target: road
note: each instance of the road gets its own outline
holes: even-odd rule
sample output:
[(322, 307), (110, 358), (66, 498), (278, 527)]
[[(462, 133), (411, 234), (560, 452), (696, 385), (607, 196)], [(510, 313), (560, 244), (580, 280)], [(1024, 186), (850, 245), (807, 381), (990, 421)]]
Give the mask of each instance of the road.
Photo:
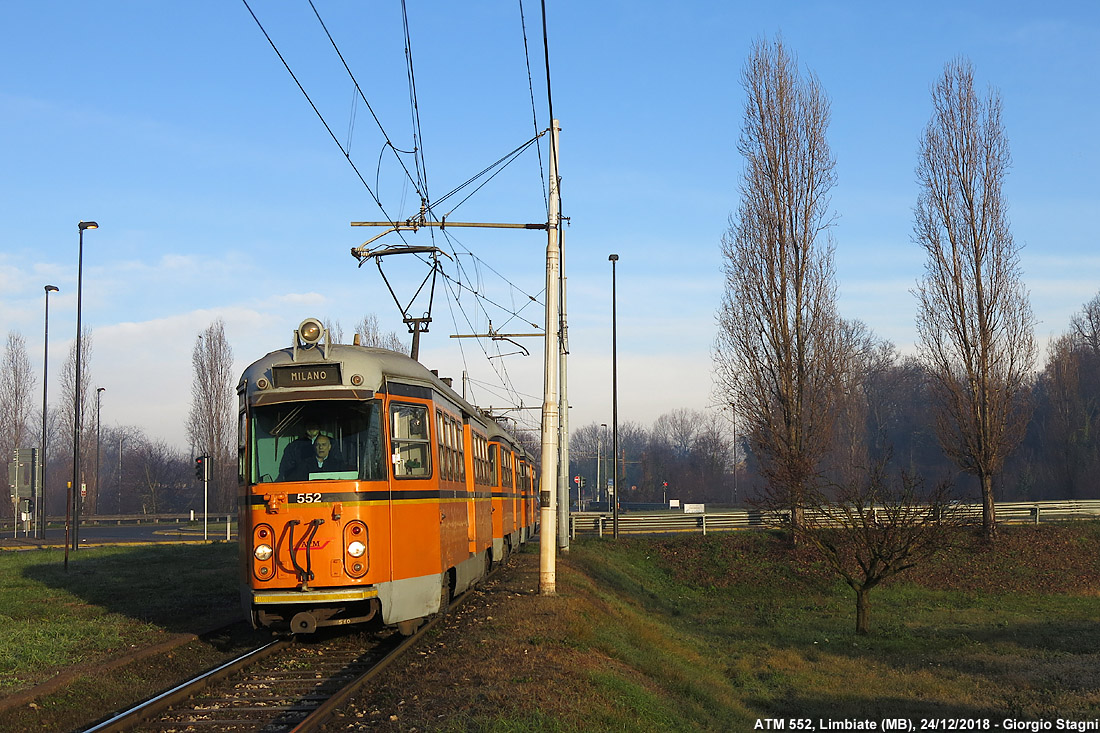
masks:
[[(200, 542), (204, 540), (203, 526), (201, 521), (195, 524), (186, 523), (82, 525), (79, 532), (81, 546), (122, 543), (173, 542)], [(21, 535), (17, 538), (13, 538), (11, 530), (5, 531), (0, 538), (0, 547), (5, 548), (36, 546), (65, 546), (65, 527), (50, 527), (46, 529), (44, 540), (30, 540)], [(213, 541), (226, 539), (225, 523), (208, 525), (207, 540)], [(230, 538), (236, 540), (235, 526)]]

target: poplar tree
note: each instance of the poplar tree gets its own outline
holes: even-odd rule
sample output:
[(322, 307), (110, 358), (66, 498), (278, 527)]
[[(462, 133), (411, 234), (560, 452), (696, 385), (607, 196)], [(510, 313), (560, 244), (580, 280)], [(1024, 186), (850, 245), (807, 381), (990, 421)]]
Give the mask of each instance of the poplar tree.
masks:
[(208, 455), (212, 458), (213, 507), (224, 511), (232, 507), (236, 488), (236, 416), (232, 349), (225, 336), (224, 321), (219, 318), (197, 336), (192, 355), (193, 374), (191, 406), (187, 426), (188, 437), (197, 455)]
[(750, 444), (768, 484), (767, 500), (788, 509), (794, 540), (798, 541), (806, 495), (815, 488), (821, 460), (829, 448), (833, 424), (832, 411), (842, 361), (840, 331), (830, 229), (833, 223), (829, 195), (835, 180), (835, 161), (826, 138), (831, 105), (815, 74), (801, 75), (795, 60), (779, 40), (756, 43), (740, 76), (746, 97), (739, 147), (745, 163), (740, 189), (740, 205), (722, 242), (726, 289), (718, 315), (719, 330), (714, 354), (719, 397), (746, 426)]
[(947, 64), (932, 92), (933, 112), (922, 138), (917, 173), (921, 188), (915, 211), (915, 240), (926, 253), (926, 270), (916, 289), (919, 356), (930, 374), (936, 397), (936, 428), (943, 449), (963, 471), (977, 476), (981, 490), (984, 536), (991, 541), (996, 534), (993, 482), (1008, 455), (1022, 439), (1030, 412), (1027, 399), (1031, 369), (1035, 360), (1034, 321), (1019, 262), (1019, 248), (1011, 236), (1002, 186), (1010, 164), (1010, 150), (1002, 121), (1000, 96), (992, 89), (983, 97), (974, 91), (973, 68), (967, 60), (958, 59)]

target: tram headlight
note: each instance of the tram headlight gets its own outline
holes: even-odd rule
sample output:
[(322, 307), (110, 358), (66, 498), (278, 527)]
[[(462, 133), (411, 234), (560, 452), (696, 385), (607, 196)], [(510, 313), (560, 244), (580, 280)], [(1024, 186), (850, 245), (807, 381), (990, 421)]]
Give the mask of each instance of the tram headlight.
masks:
[(300, 324), (298, 331), (300, 338), (303, 344), (317, 344), (321, 339), (324, 332), (324, 328), (321, 322), (314, 318), (308, 318)]
[(269, 560), (272, 556), (273, 550), (271, 546), (266, 544), (260, 544), (255, 547), (254, 551), (254, 555), (256, 559), (262, 562)]
[(343, 529), (344, 554), (344, 569), (348, 576), (355, 579), (364, 577), (368, 570), (369, 561), (368, 548), (369, 542), (367, 525), (362, 521), (357, 519), (348, 522)]

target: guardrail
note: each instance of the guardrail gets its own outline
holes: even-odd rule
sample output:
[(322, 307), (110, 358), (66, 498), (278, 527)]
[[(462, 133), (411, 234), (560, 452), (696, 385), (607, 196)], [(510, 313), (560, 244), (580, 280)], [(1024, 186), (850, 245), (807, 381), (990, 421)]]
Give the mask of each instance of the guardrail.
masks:
[[(619, 534), (709, 533), (708, 532), (777, 526), (762, 510), (735, 510), (730, 512), (694, 514), (666, 512), (652, 513), (619, 513)], [(1017, 502), (996, 504), (996, 516), (998, 523), (1033, 523), (1057, 521), (1100, 519), (1100, 500), (1077, 500), (1073, 501)], [(570, 514), (570, 536), (574, 539), (579, 536), (605, 536), (613, 533), (611, 512), (575, 512)], [(974, 522), (981, 522), (982, 504), (957, 504), (952, 507), (952, 512)]]
[[(111, 515), (107, 514), (81, 516), (80, 521), (81, 526), (92, 525), (115, 525), (153, 523), (151, 524), (202, 522), (203, 516), (201, 512), (192, 513)], [(223, 512), (208, 514), (208, 522), (236, 522), (236, 516)], [(46, 516), (47, 526), (63, 526), (66, 520), (65, 516)], [(10, 516), (0, 519), (0, 531), (13, 531), (13, 520)], [(20, 522), (20, 531), (23, 531), (24, 524)]]

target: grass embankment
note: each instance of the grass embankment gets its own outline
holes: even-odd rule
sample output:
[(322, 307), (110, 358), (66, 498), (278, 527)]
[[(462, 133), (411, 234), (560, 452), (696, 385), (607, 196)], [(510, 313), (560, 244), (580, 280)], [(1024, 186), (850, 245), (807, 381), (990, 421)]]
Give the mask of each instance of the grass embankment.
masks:
[(568, 556), (559, 560), (556, 598), (538, 598), (537, 556), (519, 556), (516, 568), (452, 618), (415, 661), (395, 672), (350, 707), (337, 730), (365, 728), (395, 730), (573, 731), (750, 730), (763, 718), (852, 719), (881, 721), (884, 717), (1045, 720), (1100, 719), (1100, 525), (1005, 527), (1000, 545), (963, 547), (872, 592), (872, 634), (854, 634), (854, 596), (806, 552), (790, 552), (781, 538), (762, 533), (576, 542)]
[[(577, 542), (558, 562), (557, 597), (538, 596), (538, 550), (523, 553), (427, 637), (419, 648), (346, 707), (331, 731), (370, 729), (413, 731), (751, 730), (761, 718), (880, 719), (886, 717), (1044, 720), (1100, 718), (1100, 529), (1100, 524), (1005, 528), (998, 546), (959, 548), (873, 592), (871, 635), (856, 635), (852, 594), (805, 551), (791, 552), (777, 536), (757, 532)], [(63, 573), (60, 552), (0, 553), (0, 697), (77, 665), (70, 685), (51, 695), (0, 713), (0, 730), (68, 730), (166, 685), (213, 654), (211, 648), (188, 648), (109, 671), (105, 663), (133, 645), (150, 645), (179, 633), (200, 631), (213, 616), (237, 612), (236, 570), (233, 545), (81, 550)]]
[[(188, 638), (240, 617), (235, 544), (216, 543), (207, 545), (152, 545), (133, 547), (83, 548), (70, 555), (67, 573), (63, 565), (63, 550), (52, 549), (0, 552), (0, 730), (68, 730), (177, 682), (184, 674), (214, 665), (228, 652), (216, 646), (234, 644), (228, 640), (188, 643)], [(136, 651), (159, 646), (162, 653), (133, 660)], [(26, 698), (33, 687), (46, 684), (47, 691), (33, 699)]]

